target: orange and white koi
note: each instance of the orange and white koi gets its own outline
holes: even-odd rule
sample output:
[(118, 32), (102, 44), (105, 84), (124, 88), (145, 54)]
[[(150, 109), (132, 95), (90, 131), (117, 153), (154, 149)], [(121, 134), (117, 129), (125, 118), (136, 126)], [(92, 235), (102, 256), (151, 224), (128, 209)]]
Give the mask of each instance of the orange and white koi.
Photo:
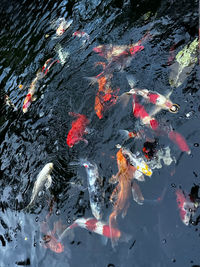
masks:
[(56, 34), (58, 36), (64, 35), (62, 34), (69, 28), (73, 21), (72, 19), (68, 21), (67, 22), (64, 18), (60, 18), (53, 24), (56, 25), (57, 25)]
[[(125, 217), (126, 214), (129, 206), (128, 198), (130, 197), (131, 193), (131, 182), (134, 177), (136, 169), (135, 167), (130, 165), (125, 157), (122, 152), (121, 148), (117, 153), (117, 158), (118, 172), (115, 176), (111, 176), (110, 183), (114, 183), (118, 182), (118, 183), (111, 196), (110, 199), (113, 203), (114, 200), (114, 205), (113, 210), (109, 217), (109, 223), (110, 229), (111, 229), (117, 225), (116, 219), (119, 214), (122, 214), (122, 217)], [(113, 235), (112, 238), (112, 245), (114, 246), (117, 240)]]
[(74, 112), (69, 112), (69, 115), (73, 116), (77, 118), (76, 120), (72, 122), (72, 127), (69, 132), (67, 138), (66, 142), (69, 147), (72, 147), (80, 141), (84, 141), (87, 145), (88, 143), (88, 141), (87, 140), (83, 138), (83, 135), (88, 133), (86, 127), (90, 122), (85, 115), (73, 113)]
[(152, 171), (148, 165), (147, 164), (142, 157), (139, 157), (139, 155), (133, 154), (130, 150), (120, 146), (121, 145), (117, 145), (118, 148), (121, 148), (122, 152), (122, 153), (128, 160), (130, 164), (136, 168), (135, 174), (135, 178), (141, 181), (142, 180), (143, 182), (144, 178), (141, 178), (141, 174), (143, 174), (150, 177), (152, 175)]
[(43, 240), (43, 245), (44, 247), (49, 249), (56, 253), (62, 253), (64, 250), (64, 246), (58, 239), (55, 235), (60, 224), (59, 222), (55, 223), (54, 222), (54, 227), (52, 231), (50, 231), (48, 226), (47, 223), (48, 222), (42, 222), (40, 226), (41, 232), (44, 233)]
[(182, 221), (185, 225), (189, 225), (190, 221), (196, 210), (198, 206), (198, 203), (191, 201), (191, 200), (187, 195), (186, 197), (183, 191), (184, 190), (178, 189), (176, 191), (176, 198), (178, 207), (180, 212), (180, 216)]
[(122, 234), (120, 230), (114, 227), (111, 227), (106, 223), (102, 221), (100, 221), (95, 218), (79, 218), (75, 220), (73, 224), (72, 224), (64, 230), (65, 231), (61, 234), (60, 239), (61, 240), (66, 236), (67, 236), (69, 232), (73, 229), (77, 227), (83, 228), (87, 230), (108, 238), (114, 238), (118, 240), (119, 239), (122, 237)]

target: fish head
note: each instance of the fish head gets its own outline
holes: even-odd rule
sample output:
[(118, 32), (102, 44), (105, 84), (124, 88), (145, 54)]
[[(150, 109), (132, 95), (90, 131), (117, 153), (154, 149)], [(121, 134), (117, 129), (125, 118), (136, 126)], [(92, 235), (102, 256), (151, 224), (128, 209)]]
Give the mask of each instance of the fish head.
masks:
[(47, 249), (48, 248), (54, 252), (58, 253), (62, 253), (64, 251), (64, 247), (61, 242), (58, 242), (56, 238), (53, 235), (49, 234), (51, 235), (46, 235), (43, 237), (44, 245)]
[(51, 171), (53, 168), (53, 163), (48, 163), (48, 167)]

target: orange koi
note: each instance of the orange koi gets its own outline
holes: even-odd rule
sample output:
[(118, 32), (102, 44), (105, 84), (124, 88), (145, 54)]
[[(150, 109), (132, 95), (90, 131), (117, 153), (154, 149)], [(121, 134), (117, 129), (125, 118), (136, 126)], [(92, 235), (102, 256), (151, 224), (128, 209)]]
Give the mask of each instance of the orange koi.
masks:
[[(135, 167), (130, 165), (127, 161), (125, 157), (122, 152), (121, 148), (117, 153), (117, 157), (118, 173), (114, 176), (111, 177), (110, 182), (113, 183), (118, 182), (118, 184), (112, 194), (110, 198), (111, 201), (116, 200), (114, 204), (113, 210), (109, 217), (109, 224), (111, 228), (115, 226), (116, 226), (116, 219), (119, 214), (122, 213), (122, 217), (125, 217), (126, 214), (129, 206), (128, 199), (131, 194), (131, 181), (134, 177), (134, 176), (136, 169)], [(115, 237), (113, 237), (111, 241), (116, 242)]]
[(80, 141), (84, 141), (87, 145), (88, 143), (88, 141), (87, 140), (83, 138), (83, 135), (88, 133), (86, 129), (86, 127), (90, 122), (85, 115), (73, 113), (74, 112), (69, 112), (69, 115), (73, 116), (77, 118), (76, 120), (72, 122), (72, 127), (69, 132), (67, 138), (66, 142), (69, 147), (72, 147)]

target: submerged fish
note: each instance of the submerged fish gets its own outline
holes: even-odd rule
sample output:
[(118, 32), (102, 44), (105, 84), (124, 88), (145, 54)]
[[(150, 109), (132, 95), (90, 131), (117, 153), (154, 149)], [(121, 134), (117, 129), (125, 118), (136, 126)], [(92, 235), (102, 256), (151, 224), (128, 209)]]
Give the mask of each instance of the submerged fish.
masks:
[(175, 58), (175, 62), (171, 65), (171, 72), (169, 78), (169, 82), (172, 87), (178, 87), (184, 82), (187, 77), (191, 72), (198, 60), (198, 48), (199, 44), (198, 39), (197, 37), (193, 42), (187, 45), (177, 54)]
[(52, 181), (50, 174), (52, 172), (53, 168), (53, 163), (49, 163), (45, 165), (38, 175), (34, 184), (34, 186), (33, 188), (30, 202), (26, 208), (25, 208), (26, 210), (30, 208), (34, 203), (38, 194), (43, 188), (45, 186), (47, 190), (51, 185)]
[(43, 245), (44, 247), (49, 249), (56, 253), (62, 253), (64, 250), (64, 245), (56, 238), (56, 234), (58, 230), (58, 228), (60, 228), (60, 222), (54, 223), (54, 227), (52, 231), (50, 231), (48, 226), (47, 222), (42, 222), (40, 226), (41, 232), (44, 233), (43, 240)]
[(180, 212), (180, 216), (182, 221), (185, 225), (189, 225), (190, 221), (196, 210), (198, 206), (198, 203), (193, 201), (187, 196), (186, 197), (183, 191), (184, 190), (178, 189), (176, 191), (176, 198), (178, 207)]
[(67, 21), (66, 22), (65, 18), (61, 17), (63, 18), (59, 18), (55, 20), (51, 23), (51, 27), (54, 29), (56, 29), (56, 36), (58, 37), (62, 36), (65, 31), (69, 28), (73, 21), (72, 19), (71, 19)]
[(75, 228), (78, 227), (83, 228), (87, 230), (95, 233), (107, 238), (114, 238), (117, 240), (122, 241), (126, 241), (126, 242), (132, 237), (121, 232), (118, 228), (114, 227), (111, 227), (106, 223), (102, 221), (100, 221), (94, 218), (79, 218), (75, 220), (73, 224), (66, 228), (63, 232), (60, 237), (60, 240), (62, 240), (65, 236), (70, 235), (71, 231)]
[(90, 206), (93, 214), (97, 220), (103, 219), (102, 218), (102, 208), (104, 200), (104, 194), (102, 189), (103, 187), (103, 181), (101, 177), (99, 176), (98, 169), (97, 165), (86, 160), (82, 159), (83, 160), (80, 160), (81, 165), (82, 165), (85, 167), (87, 174), (88, 188), (90, 200)]
[[(121, 147), (122, 151), (123, 154), (130, 163), (130, 164), (136, 168), (135, 177), (137, 179), (142, 180), (140, 179), (144, 180), (143, 176), (141, 175), (143, 174), (147, 176), (151, 176), (152, 175), (152, 171), (143, 158), (138, 156), (138, 155), (132, 153), (130, 150), (123, 147), (122, 148)], [(118, 146), (119, 148), (119, 145)]]
[(69, 115), (73, 116), (77, 118), (76, 120), (72, 122), (72, 127), (69, 132), (67, 138), (66, 142), (69, 147), (72, 147), (80, 141), (84, 141), (87, 145), (88, 143), (88, 141), (87, 140), (83, 138), (83, 135), (88, 133), (86, 127), (90, 122), (85, 115), (73, 113), (74, 112), (69, 112)]

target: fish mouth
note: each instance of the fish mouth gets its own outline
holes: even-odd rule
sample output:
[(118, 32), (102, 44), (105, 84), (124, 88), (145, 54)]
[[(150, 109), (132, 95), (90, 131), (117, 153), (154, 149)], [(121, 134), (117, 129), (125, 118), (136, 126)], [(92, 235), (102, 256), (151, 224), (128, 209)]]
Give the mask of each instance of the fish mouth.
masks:
[(177, 113), (179, 111), (180, 107), (178, 104), (173, 104), (169, 110), (171, 113)]

